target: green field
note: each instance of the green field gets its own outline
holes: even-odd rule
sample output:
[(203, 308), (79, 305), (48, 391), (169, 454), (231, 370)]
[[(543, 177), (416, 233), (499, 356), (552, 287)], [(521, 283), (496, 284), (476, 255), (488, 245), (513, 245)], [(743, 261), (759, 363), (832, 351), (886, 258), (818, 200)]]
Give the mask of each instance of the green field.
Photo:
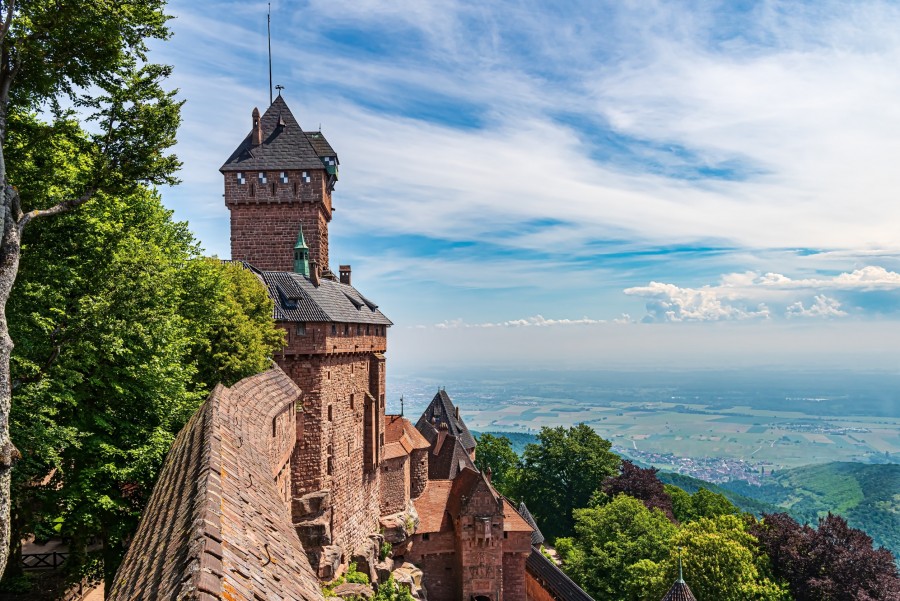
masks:
[(588, 423), (617, 446), (645, 453), (671, 453), (680, 457), (720, 457), (750, 461), (776, 469), (836, 461), (877, 462), (900, 460), (900, 418), (889, 417), (855, 416), (821, 418), (796, 411), (760, 410), (746, 406), (720, 407), (699, 403), (667, 402), (609, 402), (600, 406), (564, 398), (517, 397), (504, 402), (495, 400), (490, 404), (467, 408), (463, 417), (472, 429), (483, 431), (506, 431), (535, 432), (545, 425), (572, 425), (579, 422)]

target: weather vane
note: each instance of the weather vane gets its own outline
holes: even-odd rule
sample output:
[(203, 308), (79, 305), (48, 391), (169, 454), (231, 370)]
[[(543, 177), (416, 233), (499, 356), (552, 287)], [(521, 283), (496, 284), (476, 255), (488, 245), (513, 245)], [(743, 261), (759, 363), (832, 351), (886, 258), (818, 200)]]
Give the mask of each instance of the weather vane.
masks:
[(281, 90), (285, 89), (284, 88), (284, 86), (280, 84), (276, 85), (275, 84), (275, 88), (278, 92), (278, 95), (280, 98), (281, 94)]

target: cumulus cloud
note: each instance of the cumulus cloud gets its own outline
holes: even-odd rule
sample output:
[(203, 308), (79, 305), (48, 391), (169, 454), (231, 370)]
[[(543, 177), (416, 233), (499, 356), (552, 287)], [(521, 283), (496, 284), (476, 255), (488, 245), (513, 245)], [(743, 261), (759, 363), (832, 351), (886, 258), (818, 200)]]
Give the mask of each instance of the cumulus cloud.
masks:
[[(861, 295), (900, 290), (900, 274), (877, 266), (867, 266), (850, 272), (841, 273), (833, 276), (795, 279), (782, 274), (747, 272), (724, 274), (717, 285), (706, 285), (698, 288), (682, 287), (670, 283), (652, 282), (645, 286), (631, 287), (624, 290), (626, 295), (647, 299), (645, 321), (667, 322), (765, 319), (781, 317), (806, 317), (829, 318), (849, 316), (838, 296), (845, 294)], [(829, 291), (833, 296), (827, 296), (824, 291)]]
[(788, 306), (786, 313), (787, 317), (843, 317), (848, 314), (841, 309), (841, 303), (835, 299), (827, 297), (823, 295), (815, 295), (813, 304), (807, 308), (803, 305), (802, 301), (798, 301)]

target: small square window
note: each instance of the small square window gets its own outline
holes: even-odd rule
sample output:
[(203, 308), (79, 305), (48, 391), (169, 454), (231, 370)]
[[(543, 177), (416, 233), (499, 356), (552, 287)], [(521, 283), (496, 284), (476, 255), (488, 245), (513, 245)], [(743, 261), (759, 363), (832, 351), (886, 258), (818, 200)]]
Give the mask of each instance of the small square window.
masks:
[(306, 330), (306, 324), (304, 323), (297, 323), (296, 326), (296, 335), (301, 336), (306, 336), (307, 331)]
[(429, 533), (424, 533), (422, 536), (422, 540), (425, 541), (429, 540)]

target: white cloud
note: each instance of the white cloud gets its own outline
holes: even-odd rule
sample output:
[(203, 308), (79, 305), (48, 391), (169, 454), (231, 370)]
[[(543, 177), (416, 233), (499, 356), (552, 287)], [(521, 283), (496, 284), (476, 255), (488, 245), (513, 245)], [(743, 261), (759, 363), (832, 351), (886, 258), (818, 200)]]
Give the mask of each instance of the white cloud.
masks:
[(813, 304), (809, 308), (805, 308), (801, 300), (789, 305), (786, 311), (787, 317), (844, 317), (848, 313), (842, 310), (840, 302), (835, 299), (827, 297), (823, 295), (815, 295)]
[(819, 293), (830, 290), (833, 294), (850, 293), (865, 294), (870, 292), (900, 290), (900, 274), (877, 266), (867, 266), (850, 272), (828, 277), (793, 279), (782, 274), (747, 272), (724, 274), (717, 285), (706, 285), (698, 288), (682, 287), (669, 283), (651, 282), (646, 286), (632, 287), (624, 290), (624, 294), (647, 299), (645, 320), (666, 322), (740, 320), (778, 317), (782, 315), (789, 317), (844, 317), (848, 315), (840, 300)]

